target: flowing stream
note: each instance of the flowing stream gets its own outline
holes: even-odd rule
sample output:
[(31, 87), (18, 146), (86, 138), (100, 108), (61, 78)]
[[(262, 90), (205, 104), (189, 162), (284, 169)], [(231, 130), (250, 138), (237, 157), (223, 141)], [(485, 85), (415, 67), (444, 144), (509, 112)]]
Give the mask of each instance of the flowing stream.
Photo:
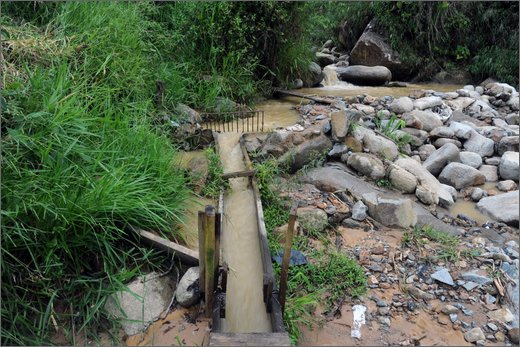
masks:
[[(263, 273), (260, 250), (254, 195), (248, 178), (231, 178), (230, 183), (230, 188), (224, 197), (223, 233), (222, 237), (223, 249), (223, 258), (229, 267), (226, 298), (226, 317), (223, 321), (223, 331), (235, 333), (270, 332), (271, 324), (263, 300)], [(242, 152), (239, 143), (241, 133), (222, 133), (217, 136), (218, 150), (225, 173), (240, 171), (246, 169)]]

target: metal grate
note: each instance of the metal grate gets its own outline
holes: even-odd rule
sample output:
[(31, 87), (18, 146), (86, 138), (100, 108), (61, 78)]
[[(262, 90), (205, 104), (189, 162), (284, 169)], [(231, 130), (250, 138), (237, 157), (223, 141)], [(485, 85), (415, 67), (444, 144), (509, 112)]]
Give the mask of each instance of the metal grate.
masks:
[(249, 132), (264, 132), (264, 110), (259, 111), (240, 111), (232, 112), (210, 113), (204, 113), (200, 115), (204, 121), (202, 125), (203, 129), (210, 129), (219, 132), (240, 132), (244, 133)]

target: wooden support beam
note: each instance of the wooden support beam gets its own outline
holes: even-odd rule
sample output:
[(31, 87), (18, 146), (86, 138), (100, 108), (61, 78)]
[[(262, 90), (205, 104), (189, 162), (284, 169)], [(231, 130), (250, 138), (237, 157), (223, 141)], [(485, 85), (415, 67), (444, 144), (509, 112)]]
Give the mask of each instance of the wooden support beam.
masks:
[(205, 286), (205, 236), (204, 232), (205, 228), (205, 215), (204, 211), (198, 211), (198, 232), (199, 254), (199, 288), (201, 293), (204, 293), (206, 287)]
[(207, 318), (211, 318), (213, 305), (215, 282), (216, 265), (215, 260), (216, 255), (215, 248), (215, 206), (207, 205), (205, 209), (204, 235), (205, 242), (204, 240), (205, 268), (205, 303), (206, 307), (205, 312)]
[(272, 299), (272, 310), (270, 315), (271, 319), (271, 324), (273, 333), (274, 332), (285, 332), (285, 328), (284, 323), (283, 316), (279, 299), (279, 296), (277, 292), (273, 292)]
[(291, 91), (277, 89), (276, 91), (275, 89), (275, 94), (280, 94), (286, 96), (290, 96), (308, 99), (314, 101), (318, 103), (326, 104), (330, 104), (329, 105), (334, 103), (334, 100), (327, 99), (318, 97), (315, 97)]
[(294, 230), (297, 214), (298, 203), (295, 201), (292, 206), (290, 213), (287, 231), (285, 241), (284, 254), (282, 264), (280, 279), (280, 302), (282, 313), (284, 312), (286, 298), (287, 284), (287, 279), (290, 262), (292, 243), (293, 238), (294, 234)]
[(174, 242), (134, 226), (127, 225), (127, 229), (138, 235), (141, 240), (155, 248), (172, 253), (183, 262), (190, 265), (197, 265), (199, 262), (199, 258), (197, 252), (186, 247), (178, 244)]
[(236, 178), (239, 177), (248, 177), (253, 176), (256, 174), (256, 170), (245, 170), (243, 171), (242, 171), (227, 173), (221, 175), (222, 179)]
[(275, 333), (210, 333), (209, 346), (289, 346), (291, 345), (289, 337), (286, 332), (279, 332)]

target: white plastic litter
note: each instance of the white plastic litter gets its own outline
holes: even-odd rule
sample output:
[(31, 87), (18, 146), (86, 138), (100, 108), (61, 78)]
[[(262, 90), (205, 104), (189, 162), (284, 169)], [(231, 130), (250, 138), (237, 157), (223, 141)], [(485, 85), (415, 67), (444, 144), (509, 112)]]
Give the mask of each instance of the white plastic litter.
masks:
[(351, 337), (359, 339), (361, 338), (361, 328), (365, 323), (365, 313), (367, 309), (365, 306), (361, 305), (354, 305), (352, 308), (353, 318), (353, 322), (351, 332)]

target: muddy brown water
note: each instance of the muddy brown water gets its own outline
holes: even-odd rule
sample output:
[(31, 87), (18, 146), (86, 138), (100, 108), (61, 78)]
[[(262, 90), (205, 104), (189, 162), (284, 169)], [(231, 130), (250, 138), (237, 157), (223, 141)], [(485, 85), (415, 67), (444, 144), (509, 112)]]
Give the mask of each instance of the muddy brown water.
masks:
[[(234, 178), (229, 180), (231, 186), (224, 196), (223, 234), (222, 238), (223, 248), (223, 258), (229, 267), (226, 297), (226, 317), (223, 321), (222, 327), (224, 332), (240, 333), (267, 332), (271, 331), (270, 317), (267, 313), (263, 299), (263, 274), (256, 216), (256, 208), (253, 191), (247, 178)], [(239, 141), (241, 133), (225, 133), (218, 135), (217, 141), (219, 153), (225, 173), (240, 171), (246, 169)]]
[[(487, 223), (485, 222), (494, 220), (489, 216), (479, 211), (476, 207), (476, 203), (471, 200), (467, 200), (460, 198), (449, 208), (450, 214), (455, 218), (458, 214), (462, 214), (476, 221), (477, 223), (482, 224)], [(496, 188), (496, 182), (487, 182), (483, 185), (477, 186), (486, 191), (494, 190), (497, 195), (504, 193), (499, 191)]]

